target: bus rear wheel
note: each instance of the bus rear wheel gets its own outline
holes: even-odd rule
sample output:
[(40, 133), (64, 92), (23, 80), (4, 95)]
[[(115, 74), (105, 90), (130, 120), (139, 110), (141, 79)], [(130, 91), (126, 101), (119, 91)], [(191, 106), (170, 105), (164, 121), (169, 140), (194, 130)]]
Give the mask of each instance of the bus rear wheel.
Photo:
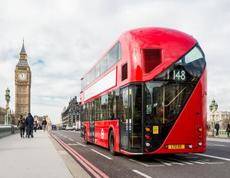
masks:
[(115, 156), (116, 155), (118, 154), (114, 151), (114, 134), (112, 130), (109, 135), (109, 150), (111, 154)]

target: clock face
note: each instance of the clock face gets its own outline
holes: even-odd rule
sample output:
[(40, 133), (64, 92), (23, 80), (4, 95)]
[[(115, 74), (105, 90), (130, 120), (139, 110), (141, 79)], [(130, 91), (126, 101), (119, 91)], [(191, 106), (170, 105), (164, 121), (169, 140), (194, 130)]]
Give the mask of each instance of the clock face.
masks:
[(18, 76), (19, 80), (24, 81), (28, 78), (27, 77), (26, 73), (19, 73)]

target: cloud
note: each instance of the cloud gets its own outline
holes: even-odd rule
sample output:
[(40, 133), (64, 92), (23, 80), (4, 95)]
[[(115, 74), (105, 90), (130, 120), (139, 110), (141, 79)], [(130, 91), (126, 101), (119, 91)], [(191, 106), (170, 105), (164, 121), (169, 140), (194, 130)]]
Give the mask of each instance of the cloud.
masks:
[[(18, 1), (10, 0), (0, 0), (0, 40), (0, 105), (4, 107), (4, 91), (6, 87), (10, 87), (12, 97), (11, 108), (14, 108), (14, 72), (18, 59), (23, 37), (25, 40), (25, 45), (32, 72), (32, 112), (35, 114), (48, 114), (54, 122), (58, 119), (64, 106), (68, 104), (69, 98), (79, 94), (80, 90), (80, 79), (110, 46), (119, 36), (123, 32), (133, 28), (148, 26), (157, 26), (173, 28), (186, 32), (192, 35), (197, 39), (204, 50), (207, 59), (208, 73), (208, 92), (209, 102), (214, 96), (219, 104), (220, 108), (225, 110), (229, 109), (230, 95), (227, 94), (230, 87), (228, 80), (230, 74), (228, 57), (230, 56), (228, 41), (230, 38), (230, 3), (226, 0), (214, 1), (210, 0), (200, 1), (187, 1), (179, 0), (173, 1), (165, 0), (157, 1), (147, 0), (143, 1), (135, 0), (125, 1), (119, 0), (115, 1), (99, 0), (91, 1), (87, 0), (83, 1), (77, 0), (22, 0)], [(221, 95), (226, 92), (225, 96)]]

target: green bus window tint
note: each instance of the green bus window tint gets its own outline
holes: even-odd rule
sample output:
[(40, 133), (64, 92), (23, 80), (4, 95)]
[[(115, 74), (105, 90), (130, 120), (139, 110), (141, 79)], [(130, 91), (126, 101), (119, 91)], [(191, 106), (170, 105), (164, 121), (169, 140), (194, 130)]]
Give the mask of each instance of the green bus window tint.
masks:
[(100, 120), (101, 108), (100, 110), (101, 102), (100, 104), (101, 99), (99, 98), (94, 101), (95, 113), (95, 120)]
[(85, 106), (85, 121), (88, 121), (89, 120), (88, 109), (88, 103), (86, 103)]
[(89, 120), (92, 121), (93, 119), (93, 106), (91, 102), (89, 104), (89, 109), (90, 107), (89, 112)]
[(95, 103), (95, 102), (91, 102), (91, 119), (94, 120), (96, 119), (96, 115), (95, 108), (96, 110)]
[(111, 49), (100, 61), (89, 73), (85, 75), (85, 76), (82, 80), (82, 90), (89, 84), (98, 77), (106, 71), (117, 62), (121, 59), (121, 47), (120, 42), (117, 42)]
[(119, 113), (118, 115), (119, 111), (119, 103), (120, 105), (119, 100), (119, 89), (117, 89), (114, 93), (114, 103), (113, 110), (115, 111), (113, 111), (115, 114), (115, 118), (118, 119), (119, 119)]
[(87, 104), (84, 104), (84, 121), (87, 121)]
[(109, 118), (107, 118), (113, 120), (115, 117), (114, 107), (115, 97), (115, 92), (110, 92), (108, 96), (108, 113), (109, 117), (108, 115)]
[(155, 125), (159, 126), (159, 134), (152, 135), (152, 147), (146, 147), (147, 151), (152, 151), (160, 147), (160, 146), (168, 134), (192, 93), (204, 70), (206, 64), (205, 62), (204, 55), (198, 45), (193, 48), (187, 54), (174, 64), (165, 71), (159, 75), (154, 79), (145, 83), (144, 98), (144, 104), (145, 102), (144, 111), (144, 121), (145, 127), (151, 127)]
[(91, 118), (91, 103), (88, 103), (87, 109), (88, 113), (88, 119), (90, 122)]
[(130, 120), (129, 123), (129, 128), (131, 128), (131, 131), (129, 139), (130, 144), (130, 148), (135, 150), (136, 149), (140, 149), (142, 145), (142, 85), (138, 84), (136, 85), (131, 85), (129, 88), (129, 92), (131, 115), (132, 115)]
[(129, 110), (128, 95), (128, 88), (124, 90), (123, 91), (122, 95), (123, 101), (123, 116), (122, 116), (124, 120), (129, 118)]
[(157, 76), (155, 80), (165, 81), (182, 82), (198, 81), (204, 69), (206, 64), (203, 53), (200, 48), (199, 46), (195, 46), (195, 47), (177, 62), (165, 71), (159, 75)]
[(101, 97), (101, 120), (107, 120), (108, 118), (108, 95), (105, 95)]
[(101, 73), (100, 64), (101, 63), (98, 63), (95, 68), (95, 74), (96, 72), (95, 77), (95, 78), (99, 77)]
[(147, 82), (145, 86), (146, 105), (145, 109), (145, 113), (148, 119), (153, 120), (151, 121), (155, 124), (160, 124), (171, 125), (172, 121), (174, 121), (177, 117), (191, 93), (196, 84), (192, 83), (184, 83), (186, 84), (179, 83), (181, 84), (166, 82), (159, 82), (153, 81), (151, 82)]
[(107, 69), (107, 55), (101, 60), (100, 64), (101, 62), (101, 74), (105, 72)]
[(117, 42), (109, 52), (107, 56), (108, 62), (108, 68), (109, 68), (117, 62), (120, 58), (120, 46), (119, 41), (118, 44)]

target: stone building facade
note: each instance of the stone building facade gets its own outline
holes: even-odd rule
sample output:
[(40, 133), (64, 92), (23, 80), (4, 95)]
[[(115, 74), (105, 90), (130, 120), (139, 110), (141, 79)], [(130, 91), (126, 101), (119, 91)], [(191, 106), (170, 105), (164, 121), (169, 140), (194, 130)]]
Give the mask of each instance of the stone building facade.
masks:
[(80, 102), (77, 101), (77, 97), (76, 96), (69, 101), (69, 105), (63, 109), (63, 111), (61, 115), (62, 117), (62, 126), (64, 127), (68, 126), (71, 127), (76, 126), (74, 127), (80, 128)]
[(210, 113), (208, 120), (209, 125), (211, 125), (211, 123), (217, 123), (217, 121), (220, 125), (221, 130), (222, 129), (225, 129), (228, 123), (230, 123), (230, 112), (228, 111), (217, 111), (213, 113)]

